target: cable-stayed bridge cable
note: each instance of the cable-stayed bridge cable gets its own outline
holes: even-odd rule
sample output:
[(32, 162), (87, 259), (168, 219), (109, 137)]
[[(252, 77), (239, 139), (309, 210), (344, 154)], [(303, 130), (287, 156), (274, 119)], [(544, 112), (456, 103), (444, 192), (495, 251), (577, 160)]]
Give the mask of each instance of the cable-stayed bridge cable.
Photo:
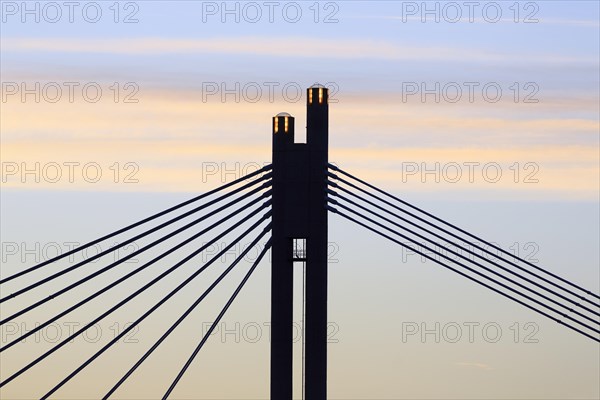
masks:
[(268, 245), (264, 247), (258, 258), (249, 270), (228, 301), (208, 330), (183, 367), (165, 394), (162, 399), (165, 400), (167, 399), (182, 377), (212, 333), (217, 325), (220, 321), (237, 296), (256, 268), (268, 249)]
[[(270, 224), (234, 261), (203, 293), (171, 326), (153, 345), (123, 376), (104, 396), (102, 400), (107, 400), (131, 375), (163, 342), (189, 315), (203, 300), (229, 273), (265, 235), (271, 228)], [(271, 241), (269, 240), (255, 262), (258, 263), (270, 247)]]
[[(97, 297), (140, 272), (172, 253), (193, 241), (227, 221), (243, 212), (244, 210), (257, 204), (262, 199), (258, 198), (251, 202), (244, 205), (213, 224), (172, 247), (168, 250), (149, 261), (115, 281), (96, 292), (79, 302), (32, 329), (18, 338), (0, 348), (0, 353), (39, 331), (59, 319)], [(264, 209), (270, 204), (270, 200), (263, 204)], [(268, 191), (265, 195), (269, 195)]]
[(267, 178), (262, 177), (230, 192), (220, 197), (191, 210), (178, 216), (136, 236), (127, 240), (112, 248), (105, 250), (74, 265), (59, 271), (28, 286), (13, 293), (1, 299), (0, 302), (1, 303), (23, 294), (39, 286), (55, 279), (63, 275), (81, 267), (99, 258), (150, 234), (157, 231), (178, 221), (201, 210), (218, 203), (228, 198), (241, 191), (251, 187), (261, 182)]
[[(232, 231), (236, 229), (244, 223), (248, 221), (263, 209), (270, 205), (270, 201), (257, 209), (252, 211), (246, 216), (201, 247), (190, 254), (136, 291), (115, 305), (98, 317), (80, 329), (34, 360), (0, 383), (0, 387), (3, 387), (62, 347), (83, 332), (143, 292), (161, 280), (165, 277), (212, 245)], [(259, 224), (270, 216), (270, 211), (255, 224)]]
[[(257, 193), (270, 185), (270, 182), (266, 182), (265, 184), (247, 193), (235, 200), (209, 213), (204, 215), (168, 234), (114, 262), (75, 282), (62, 289), (11, 315), (1, 320), (0, 321), (0, 326), (44, 304), (90, 280), (110, 270), (118, 265), (171, 238), (178, 234), (203, 221), (240, 202)], [(245, 206), (248, 207), (257, 203), (261, 198), (259, 198)]]
[[(485, 269), (490, 272), (507, 280), (559, 306), (564, 308), (573, 313), (600, 326), (600, 321), (582, 313), (572, 308), (568, 305), (562, 303), (521, 284), (514, 281), (495, 271), (489, 269), (483, 266), (479, 263), (462, 254), (452, 250), (439, 243), (391, 220), (366, 207), (361, 205), (328, 188), (328, 193), (385, 221), (416, 236), (457, 256)], [(536, 282), (482, 256), (466, 248), (422, 227), (422, 230), (476, 256), (485, 262), (489, 263), (539, 288), (576, 305), (589, 312), (600, 317), (600, 313), (594, 311)], [(377, 208), (384, 209), (366, 200), (359, 196), (347, 191), (356, 197)], [(419, 226), (399, 216), (395, 216), (403, 221), (419, 228)], [(346, 190), (340, 187), (341, 190)]]
[[(454, 260), (446, 255), (427, 246), (423, 245), (425, 249), (448, 260), (453, 263), (460, 266), (501, 286), (530, 300), (541, 306), (546, 308), (578, 324), (599, 334), (600, 334), (600, 330), (589, 325), (561, 312), (553, 307), (548, 305), (501, 282), (458, 261)], [(414, 244), (419, 245), (417, 241), (364, 215), (336, 201), (327, 200), (334, 205), (338, 205), (344, 209), (388, 231), (409, 241)], [(523, 286), (511, 279), (502, 276), (505, 280), (522, 287), (532, 292), (541, 297), (545, 297), (529, 288)], [(489, 272), (494, 272), (479, 263), (473, 262), (480, 267), (483, 268)], [(447, 251), (451, 251), (449, 249), (445, 248)]]
[[(510, 253), (505, 250), (446, 221), (374, 186), (365, 181), (350, 174), (329, 163), (329, 168), (339, 172), (348, 177), (378, 192), (407, 206), (472, 238), (478, 240), (502, 253), (518, 260), (554, 278), (595, 298), (600, 299), (600, 296), (586, 289), (524, 259)], [(597, 307), (600, 307), (600, 305), (591, 301), (582, 295), (576, 293), (569, 289), (535, 274), (534, 272), (508, 260), (492, 252), (433, 223), (393, 204), (384, 199), (357, 186), (333, 173), (328, 172), (329, 176), (346, 184), (386, 204), (423, 222), (472, 246), (489, 254), (499, 258), (505, 262), (530, 274), (584, 301)]]
[(523, 301), (492, 286), (469, 275), (425, 253), (402, 242), (362, 222), (344, 213), (329, 205), (327, 207), (328, 210), (373, 232), (430, 260), (462, 276), (520, 304), (546, 317), (575, 331), (584, 336), (597, 342), (600, 342), (600, 339), (599, 339), (580, 329), (562, 321), (559, 319)]
[(254, 230), (268, 218), (270, 214), (266, 214), (265, 216), (255, 223), (231, 243), (216, 255), (203, 266), (192, 274), (183, 282), (165, 296), (135, 321), (128, 325), (122, 332), (117, 335), (108, 343), (66, 377), (43, 396), (40, 400), (45, 400), (63, 386), (81, 371), (123, 337), (136, 326), (187, 285), (212, 264), (219, 259), (228, 251)]
[(155, 214), (120, 229), (94, 240), (80, 246), (29, 268), (6, 278), (0, 279), (0, 284), (7, 282), (34, 271), (44, 266), (76, 253), (87, 248), (144, 224), (188, 205), (210, 196), (235, 185), (249, 179), (259, 175), (272, 169), (272, 165), (269, 165), (210, 191), (178, 204), (174, 206)]

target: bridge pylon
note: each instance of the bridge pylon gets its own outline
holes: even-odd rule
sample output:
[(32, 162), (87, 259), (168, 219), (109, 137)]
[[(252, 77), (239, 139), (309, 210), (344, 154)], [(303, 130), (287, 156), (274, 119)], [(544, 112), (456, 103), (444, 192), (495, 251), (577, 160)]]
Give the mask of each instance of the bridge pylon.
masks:
[[(307, 89), (307, 106), (306, 143), (295, 143), (295, 118), (285, 112), (273, 117), (272, 124), (273, 135), (272, 238), (271, 326), (271, 399), (284, 400), (293, 398), (293, 357), (294, 261), (305, 261), (305, 291), (302, 295), (304, 314), (304, 361), (303, 388), (304, 398), (308, 400), (324, 400), (327, 396), (327, 268), (328, 228), (326, 191), (327, 187), (328, 150), (328, 89), (316, 84)], [(297, 251), (300, 246), (303, 250), (302, 255)]]

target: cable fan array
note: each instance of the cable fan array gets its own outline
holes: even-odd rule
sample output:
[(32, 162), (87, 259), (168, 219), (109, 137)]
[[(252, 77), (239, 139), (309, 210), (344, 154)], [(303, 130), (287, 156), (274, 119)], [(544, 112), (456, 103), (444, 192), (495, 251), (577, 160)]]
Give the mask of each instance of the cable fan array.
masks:
[[(199, 305), (261, 241), (267, 242), (208, 330), (202, 337), (164, 394), (163, 400), (169, 397), (271, 246), (271, 226), (272, 166), (267, 166), (257, 171), (50, 259), (0, 280), (1, 304), (20, 298), (38, 288), (59, 284), (62, 276), (83, 276), (9, 315), (0, 317), (0, 326), (4, 326), (89, 282), (97, 282), (126, 262), (142, 254), (151, 259), (103, 286), (96, 284), (92, 293), (0, 347), (2, 353), (125, 282), (135, 283), (131, 278), (153, 271), (148, 268), (160, 262), (168, 264), (159, 274), (71, 334), (0, 382), (0, 388), (10, 383), (46, 359), (92, 327), (168, 277), (174, 280), (183, 265), (194, 261), (219, 241), (238, 230), (244, 230), (216, 254), (190, 274), (40, 398), (47, 399), (113, 346), (243, 240), (253, 235), (251, 242), (216, 278), (104, 395), (103, 400), (111, 397)], [(572, 282), (509, 252), (357, 177), (329, 163), (327, 170), (326, 205), (328, 210), (492, 291), (536, 312), (596, 342), (600, 342), (600, 296)], [(23, 277), (31, 277), (33, 273), (102, 242), (128, 232), (135, 232), (138, 228), (164, 217), (170, 218), (121, 242), (116, 246), (55, 272), (4, 295), (8, 283), (15, 284)], [(135, 251), (104, 266), (88, 271), (92, 262), (105, 260), (107, 255), (154, 234), (161, 235)], [(168, 257), (174, 257), (189, 244), (199, 246), (171, 266)], [(188, 230), (195, 232), (182, 240), (177, 237)], [(175, 216), (171, 214), (188, 206), (193, 207)], [(211, 237), (207, 242), (199, 242), (203, 237)], [(159, 247), (161, 243), (168, 248), (164, 251)], [(168, 227), (176, 229), (163, 234)], [(166, 241), (180, 240), (174, 244)]]
[[(329, 163), (327, 186), (327, 206), (328, 210), (424, 257), (429, 260), (526, 307), (595, 341), (600, 343), (600, 306), (598, 302), (600, 296), (574, 283), (511, 253), (493, 244), (352, 175)], [(481, 254), (471, 249), (481, 250)]]
[[(0, 304), (22, 296), (58, 278), (77, 270), (81, 273), (91, 262), (98, 260), (138, 240), (172, 226), (188, 217), (195, 218), (190, 221), (133, 252), (101, 268), (95, 268), (83, 277), (43, 298), (0, 320), (0, 327), (121, 265), (136, 256), (152, 249), (157, 250), (159, 245), (199, 225), (201, 229), (119, 278), (113, 281), (1, 347), (0, 354), (126, 281), (135, 282), (130, 279), (189, 244), (198, 243), (200, 239), (218, 228), (223, 230), (179, 261), (169, 267), (98, 316), (2, 381), (0, 389), (34, 367), (90, 328), (169, 276), (174, 277), (173, 273), (186, 263), (196, 261), (199, 255), (232, 232), (249, 225), (242, 233), (165, 295), (112, 339), (40, 398), (45, 399), (51, 396), (107, 350), (133, 330), (144, 320), (248, 236), (255, 235), (254, 239), (216, 279), (185, 311), (102, 398), (108, 399), (194, 310), (233, 269), (262, 241), (266, 243), (238, 286), (164, 394), (163, 399), (167, 399), (200, 350), (270, 248), (271, 242), (270, 236), (272, 169), (270, 165), (206, 193), (186, 201), (43, 262), (0, 280), (0, 289), (5, 288), (7, 283), (25, 276), (104, 241), (135, 229), (188, 206), (194, 207), (122, 242), (118, 245), (45, 277), (0, 298)], [(214, 217), (220, 219), (204, 227), (202, 223)]]

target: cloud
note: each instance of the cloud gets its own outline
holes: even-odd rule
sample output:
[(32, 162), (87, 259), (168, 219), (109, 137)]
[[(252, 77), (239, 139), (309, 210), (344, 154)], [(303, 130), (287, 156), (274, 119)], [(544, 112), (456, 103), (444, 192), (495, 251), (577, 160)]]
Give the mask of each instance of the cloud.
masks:
[[(337, 146), (396, 146), (409, 147), (442, 146), (456, 147), (460, 145), (482, 147), (497, 146), (510, 147), (521, 146), (584, 145), (597, 146), (599, 121), (575, 114), (582, 111), (593, 113), (595, 100), (576, 100), (571, 107), (577, 107), (576, 112), (563, 106), (564, 101), (559, 99), (530, 107), (520, 107), (509, 101), (490, 106), (469, 103), (446, 105), (415, 103), (402, 103), (398, 96), (386, 96), (370, 92), (359, 95), (344, 96), (331, 109), (332, 124), (336, 127), (331, 139), (343, 140)], [(141, 86), (137, 105), (112, 102), (112, 93), (108, 91), (101, 102), (90, 104), (80, 98), (74, 103), (69, 103), (66, 99), (54, 104), (30, 101), (22, 104), (18, 95), (2, 105), (5, 115), (0, 122), (5, 142), (26, 137), (31, 139), (66, 138), (85, 141), (91, 138), (137, 138), (141, 140), (168, 140), (185, 138), (203, 141), (254, 143), (258, 140), (269, 142), (270, 118), (279, 111), (287, 111), (298, 117), (297, 125), (302, 127), (305, 111), (304, 101), (289, 103), (279, 98), (271, 103), (266, 95), (257, 103), (235, 102), (231, 96), (224, 103), (217, 94), (204, 102), (201, 91), (153, 90)]]
[[(496, 199), (543, 199), (598, 200), (599, 178), (597, 149), (582, 147), (552, 147), (503, 149), (453, 148), (436, 149), (428, 148), (356, 148), (332, 149), (331, 160), (344, 169), (376, 185), (395, 192), (414, 195), (425, 195), (454, 193), (454, 197), (481, 199), (492, 197)], [(154, 191), (202, 191), (222, 184), (222, 180), (243, 174), (244, 168), (253, 168), (271, 161), (269, 143), (250, 145), (246, 143), (235, 144), (213, 143), (183, 139), (163, 140), (139, 140), (111, 138), (97, 138), (84, 141), (66, 140), (43, 140), (33, 144), (27, 140), (13, 141), (3, 144), (3, 160), (32, 170), (34, 164), (78, 162), (82, 165), (92, 162), (102, 165), (109, 175), (100, 184), (92, 186), (80, 183), (94, 190), (111, 190), (110, 167), (117, 162), (121, 165), (131, 162), (139, 166), (139, 184), (126, 188), (121, 185), (116, 188)], [(20, 173), (10, 176), (4, 187), (29, 188), (19, 180)], [(51, 189), (77, 188), (64, 179), (60, 183), (44, 185), (44, 181), (34, 187), (45, 186)], [(214, 172), (206, 176), (207, 166)], [(496, 179), (498, 167), (502, 175)]]
[(473, 367), (478, 369), (487, 370), (493, 370), (493, 368), (487, 364), (482, 363), (464, 362), (459, 362), (454, 365), (456, 365), (462, 367)]
[(435, 61), (502, 63), (513, 62), (542, 64), (580, 62), (598, 64), (595, 57), (582, 58), (554, 55), (528, 53), (518, 54), (514, 52), (504, 53), (471, 48), (398, 45), (392, 42), (380, 40), (350, 39), (324, 39), (308, 37), (276, 37), (244, 36), (242, 37), (217, 37), (209, 39), (179, 39), (154, 37), (105, 39), (101, 38), (74, 39), (66, 38), (23, 38), (5, 37), (1, 40), (3, 52), (42, 51), (76, 53), (125, 54), (144, 54), (155, 55), (176, 53), (209, 54), (228, 54), (261, 56), (342, 59), (372, 59), (395, 60)]
[[(343, 99), (331, 111), (331, 159), (344, 168), (388, 190), (427, 194), (444, 192), (470, 198), (495, 197), (507, 199), (547, 199), (598, 200), (600, 175), (597, 137), (598, 121), (556, 114), (554, 105), (539, 115), (525, 116), (507, 112), (505, 118), (484, 112), (472, 113), (473, 105), (445, 107), (403, 104), (388, 104), (375, 93)], [(236, 163), (262, 163), (270, 160), (271, 116), (284, 109), (297, 116), (297, 132), (304, 124), (305, 107), (303, 101), (293, 104), (277, 102), (239, 103), (201, 102), (201, 94), (172, 91), (141, 91), (139, 104), (114, 103), (110, 96), (97, 104), (60, 102), (55, 104), (13, 101), (3, 104), (3, 117), (1, 121), (3, 162), (43, 162), (94, 161), (108, 167), (114, 163), (137, 162), (140, 166), (140, 184), (134, 187), (145, 190), (197, 191), (203, 162), (226, 162), (229, 169)], [(500, 164), (503, 174), (501, 181), (490, 183), (482, 173), (484, 166), (491, 163)], [(475, 181), (470, 183), (468, 163), (477, 163)], [(523, 182), (533, 168), (538, 170), (535, 184)], [(436, 168), (440, 170), (440, 181), (425, 171)], [(454, 182), (457, 163), (463, 178)], [(24, 187), (13, 180), (6, 185)], [(408, 172), (415, 166), (419, 169), (415, 175)], [(208, 183), (215, 187), (219, 183), (213, 179)]]
[[(596, 20), (566, 19), (539, 17), (535, 18), (532, 17), (530, 23), (539, 23), (556, 25), (561, 26), (576, 26), (594, 28), (600, 27), (600, 23)], [(430, 14), (426, 16), (427, 17), (418, 15), (417, 16), (411, 15), (401, 16), (393, 15), (383, 16), (385, 15), (362, 16), (357, 15), (353, 16), (347, 16), (344, 18), (361, 19), (386, 20), (397, 20), (405, 22), (422, 22), (424, 18), (427, 23), (435, 20), (435, 15)], [(452, 25), (461, 23), (464, 24), (490, 24), (489, 20), (479, 17), (471, 18), (467, 15), (456, 21), (450, 18), (446, 21), (442, 18), (441, 21)], [(502, 18), (497, 21), (499, 23), (515, 24), (514, 18)], [(537, 22), (532, 21), (537, 20)]]

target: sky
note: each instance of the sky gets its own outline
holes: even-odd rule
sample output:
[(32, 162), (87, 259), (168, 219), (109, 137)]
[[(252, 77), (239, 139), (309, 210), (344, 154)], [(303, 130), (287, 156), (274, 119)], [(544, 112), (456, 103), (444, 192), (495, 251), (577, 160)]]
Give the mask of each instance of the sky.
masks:
[[(279, 2), (121, 1), (73, 2), (1, 1), (0, 47), (1, 99), (0, 103), (2, 278), (45, 259), (54, 251), (66, 251), (70, 243), (87, 241), (267, 165), (271, 158), (271, 117), (284, 110), (295, 116), (299, 136), (305, 120), (305, 89), (317, 81), (330, 89), (330, 160), (346, 170), (595, 291), (600, 289), (599, 253), (600, 229), (600, 5), (594, 1), (403, 2), (399, 1)], [(330, 221), (329, 317), (333, 336), (329, 348), (329, 395), (331, 399), (599, 398), (599, 346), (447, 271), (332, 215)], [(177, 398), (268, 398), (269, 263), (265, 259), (227, 315), (223, 329), (208, 344), (173, 394)], [(114, 398), (159, 398), (219, 308), (242, 276), (242, 269), (200, 309)], [(120, 343), (120, 350), (105, 354), (57, 394), (58, 398), (98, 398), (195, 297), (200, 284), (165, 305), (164, 312), (141, 327), (132, 343)], [(38, 398), (99, 345), (82, 339), (1, 390), (1, 398)], [(404, 336), (409, 328), (449, 330), (472, 322), (502, 328), (502, 339), (492, 344), (479, 330), (472, 341), (464, 336), (456, 343), (430, 335)], [(12, 325), (2, 326), (2, 344), (34, 325), (97, 286), (85, 286)], [(2, 379), (53, 344), (42, 336), (0, 354)], [(159, 288), (101, 326), (105, 341), (160, 294)], [(82, 323), (101, 311), (104, 304), (137, 288), (137, 282), (69, 317), (66, 322)], [(64, 278), (24, 298), (0, 305), (4, 316), (76, 278)], [(12, 291), (46, 274), (42, 271), (3, 290)], [(258, 326), (263, 336), (255, 341), (243, 336)], [(105, 283), (136, 265), (132, 264), (100, 280)]]

